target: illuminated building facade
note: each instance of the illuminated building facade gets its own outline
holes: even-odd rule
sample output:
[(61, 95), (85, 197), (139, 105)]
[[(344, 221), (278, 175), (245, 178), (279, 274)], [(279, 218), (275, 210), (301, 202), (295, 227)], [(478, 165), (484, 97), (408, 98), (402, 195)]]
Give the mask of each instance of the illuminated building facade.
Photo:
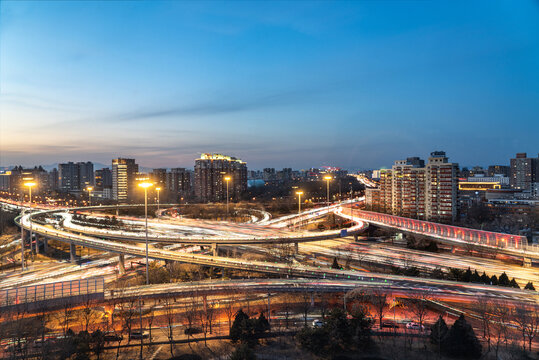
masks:
[(82, 191), (89, 185), (94, 185), (94, 167), (92, 162), (69, 162), (67, 163), (58, 164), (58, 186), (60, 191), (67, 192), (73, 192)]
[(233, 199), (238, 199), (247, 189), (247, 167), (246, 163), (237, 158), (219, 154), (202, 154), (200, 158), (195, 160), (195, 197), (202, 202), (214, 202), (226, 200), (226, 184), (225, 177), (228, 176), (232, 179), (229, 182), (229, 196)]
[(118, 158), (112, 160), (112, 195), (113, 199), (119, 202), (123, 202), (135, 199), (137, 189), (136, 188), (136, 179), (138, 171), (138, 164), (135, 163), (135, 159)]
[(457, 215), (457, 184), (458, 164), (449, 163), (445, 152), (432, 152), (426, 167), (424, 161), (416, 157), (403, 160), (396, 161), (391, 169), (380, 169), (380, 185), (378, 190), (367, 190), (366, 198), (367, 208), (374, 210), (411, 218), (423, 219), (438, 222), (450, 222), (455, 220)]
[(511, 175), (510, 180), (512, 189), (531, 190), (534, 182), (539, 182), (539, 158), (528, 158), (526, 153), (517, 153), (515, 158), (510, 159)]

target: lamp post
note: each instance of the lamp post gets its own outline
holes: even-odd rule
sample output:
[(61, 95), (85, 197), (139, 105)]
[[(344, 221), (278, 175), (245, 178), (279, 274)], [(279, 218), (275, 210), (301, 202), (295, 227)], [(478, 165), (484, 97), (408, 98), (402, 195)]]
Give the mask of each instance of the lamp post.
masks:
[(148, 286), (149, 282), (149, 273), (148, 252), (148, 226), (147, 205), (147, 192), (148, 188), (152, 186), (154, 184), (147, 182), (142, 182), (144, 183), (139, 183), (138, 186), (142, 187), (144, 190), (145, 198), (144, 196), (145, 202), (144, 200), (145, 210), (145, 234), (146, 254), (146, 283)]
[(91, 200), (92, 200), (91, 195), (92, 190), (93, 192), (93, 187), (91, 186), (87, 186), (86, 189), (88, 192), (89, 202), (89, 206), (91, 206), (92, 205)]
[(298, 214), (302, 213), (301, 212), (301, 195), (303, 195), (303, 191), (297, 191), (296, 193), (298, 196)]
[(160, 207), (160, 193), (161, 187), (157, 187), (155, 188), (157, 192), (157, 211), (159, 211)]
[(226, 193), (227, 197), (226, 202), (226, 210), (227, 220), (229, 216), (229, 183), (231, 179), (231, 177), (229, 176), (225, 176), (224, 179), (226, 183)]
[(330, 191), (329, 184), (332, 179), (332, 176), (324, 176), (324, 180), (326, 180), (327, 184), (327, 206), (329, 206), (330, 202)]
[[(34, 182), (27, 182), (23, 184), (29, 189), (29, 195), (30, 211), (30, 215), (32, 211), (32, 187), (33, 187), (37, 184)], [(32, 254), (33, 249), (32, 240), (32, 223), (30, 218), (30, 250)], [(22, 242), (23, 248), (22, 252), (23, 251), (24, 253), (24, 242)], [(23, 259), (20, 260), (23, 261)]]

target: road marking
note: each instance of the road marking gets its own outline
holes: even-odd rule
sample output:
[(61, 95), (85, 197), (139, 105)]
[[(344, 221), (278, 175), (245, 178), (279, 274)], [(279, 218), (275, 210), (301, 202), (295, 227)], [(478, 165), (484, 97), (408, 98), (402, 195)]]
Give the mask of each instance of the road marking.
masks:
[(154, 360), (157, 355), (161, 350), (163, 346), (164, 345), (160, 345), (149, 359), (150, 360)]

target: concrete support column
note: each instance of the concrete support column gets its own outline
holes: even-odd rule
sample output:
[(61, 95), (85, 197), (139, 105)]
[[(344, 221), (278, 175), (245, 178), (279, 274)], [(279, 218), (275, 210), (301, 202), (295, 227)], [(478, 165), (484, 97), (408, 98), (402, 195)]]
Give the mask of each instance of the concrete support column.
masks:
[(218, 256), (218, 248), (216, 243), (212, 243), (212, 255), (214, 256)]
[(119, 268), (119, 275), (124, 275), (126, 271), (125, 268), (125, 258), (124, 254), (120, 254), (119, 257), (118, 270)]
[(44, 251), (44, 253), (47, 254), (49, 253), (48, 242), (48, 240), (45, 236), (43, 239)]
[(39, 244), (40, 237), (36, 232), (35, 237), (35, 242), (36, 240), (35, 249), (36, 254), (39, 254), (39, 248), (40, 242)]
[(294, 253), (297, 254), (299, 253), (299, 244), (300, 243), (296, 242), (294, 244)]
[(355, 233), (354, 235), (353, 233), (354, 241), (356, 241), (356, 243), (359, 239), (359, 237), (357, 233)]
[(523, 260), (523, 267), (530, 267), (532, 266), (532, 262), (530, 258), (528, 258), (524, 257)]
[(72, 243), (70, 243), (70, 259), (71, 263), (75, 263), (76, 261), (76, 245)]

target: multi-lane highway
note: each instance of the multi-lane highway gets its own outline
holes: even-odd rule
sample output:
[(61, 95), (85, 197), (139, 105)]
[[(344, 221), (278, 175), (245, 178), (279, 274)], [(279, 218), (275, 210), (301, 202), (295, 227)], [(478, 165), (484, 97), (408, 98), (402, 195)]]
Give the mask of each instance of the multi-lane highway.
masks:
[[(217, 256), (212, 256), (197, 254), (186, 254), (175, 251), (155, 248), (150, 248), (149, 253), (150, 258), (175, 261), (200, 265), (217, 267), (276, 275), (284, 278), (288, 277), (311, 278), (336, 281), (349, 288), (358, 287), (380, 287), (401, 294), (407, 294), (419, 292), (427, 292), (439, 298), (456, 300), (469, 301), (480, 296), (516, 301), (537, 301), (537, 297), (534, 292), (515, 289), (446, 281), (353, 271), (347, 271), (311, 266), (240, 259)], [(82, 246), (115, 253), (128, 254), (141, 257), (145, 255), (145, 248), (136, 244), (100, 239), (93, 236), (83, 235), (74, 233), (33, 222), (32, 227), (34, 232), (46, 237)], [(32, 216), (28, 214), (20, 218), (24, 227), (29, 228)], [(153, 292), (154, 285), (133, 291)], [(230, 283), (239, 286), (237, 280)], [(318, 282), (310, 282), (314, 287)], [(251, 281), (248, 286), (255, 286)], [(335, 209), (336, 213), (341, 210)], [(186, 285), (177, 285), (181, 287)]]

